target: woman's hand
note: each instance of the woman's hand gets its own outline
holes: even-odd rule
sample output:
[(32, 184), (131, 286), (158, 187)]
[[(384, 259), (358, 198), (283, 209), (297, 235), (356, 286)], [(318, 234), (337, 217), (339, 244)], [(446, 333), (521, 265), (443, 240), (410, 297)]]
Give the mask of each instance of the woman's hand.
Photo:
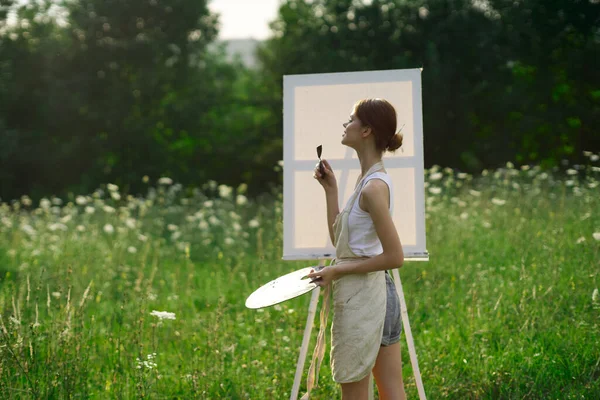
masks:
[(306, 277), (312, 280), (310, 281), (321, 287), (324, 287), (328, 285), (334, 280), (338, 279), (340, 276), (340, 272), (337, 266), (336, 265), (325, 267), (317, 271), (313, 269)]
[(329, 163), (324, 159), (322, 160), (324, 175), (321, 175), (319, 168), (319, 163), (316, 165), (313, 176), (322, 186), (326, 192), (334, 190), (337, 190), (337, 181), (333, 171)]

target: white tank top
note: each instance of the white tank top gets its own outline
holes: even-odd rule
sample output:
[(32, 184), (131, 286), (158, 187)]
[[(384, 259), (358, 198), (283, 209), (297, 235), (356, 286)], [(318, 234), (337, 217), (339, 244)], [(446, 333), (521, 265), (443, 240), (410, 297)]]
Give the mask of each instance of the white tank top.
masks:
[[(359, 204), (360, 196), (352, 208), (348, 216), (349, 234), (349, 246), (353, 253), (360, 256), (374, 257), (384, 252), (380, 241), (378, 237), (370, 214), (361, 209)], [(393, 189), (391, 179), (388, 174), (381, 172), (375, 172), (367, 177), (364, 183), (363, 189), (367, 182), (373, 179), (379, 179), (385, 182), (388, 186), (390, 197), (390, 215), (392, 215), (394, 202), (393, 193)]]

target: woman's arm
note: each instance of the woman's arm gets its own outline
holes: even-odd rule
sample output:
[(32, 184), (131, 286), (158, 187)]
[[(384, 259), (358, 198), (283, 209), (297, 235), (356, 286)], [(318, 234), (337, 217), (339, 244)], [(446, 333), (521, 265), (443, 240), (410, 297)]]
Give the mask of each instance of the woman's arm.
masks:
[(326, 196), (327, 214), (327, 219), (328, 227), (331, 241), (335, 246), (335, 234), (333, 226), (336, 218), (339, 213), (338, 192), (337, 187), (329, 191), (325, 191)]
[(322, 278), (322, 280), (317, 281), (319, 285), (325, 286), (330, 282), (346, 274), (367, 273), (375, 271), (398, 268), (402, 266), (404, 261), (404, 256), (400, 240), (392, 219), (389, 212), (389, 189), (386, 183), (377, 179), (368, 182), (362, 191), (364, 210), (369, 212), (374, 224), (375, 229), (383, 248), (383, 253), (377, 256), (363, 260), (335, 265), (307, 275), (311, 278)]
[(336, 178), (330, 165), (324, 158), (322, 161), (323, 164), (324, 176), (322, 176), (319, 170), (319, 164), (316, 165), (313, 177), (321, 184), (324, 189), (326, 197), (327, 217), (328, 228), (331, 240), (331, 241), (335, 246), (335, 233), (333, 227), (336, 218), (339, 213), (338, 190)]

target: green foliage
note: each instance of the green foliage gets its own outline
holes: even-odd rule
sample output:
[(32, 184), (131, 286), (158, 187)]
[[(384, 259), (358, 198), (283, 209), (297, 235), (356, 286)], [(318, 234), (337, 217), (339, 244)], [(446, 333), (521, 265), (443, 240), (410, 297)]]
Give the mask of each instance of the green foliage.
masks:
[[(541, 0), (515, 1), (496, 0), (477, 2), (448, 0), (416, 1), (288, 0), (282, 4), (278, 18), (272, 23), (273, 37), (266, 42), (259, 54), (263, 69), (281, 93), (281, 78), (286, 74), (413, 68), (423, 68), (423, 107), (426, 163), (446, 165), (472, 171), (500, 165), (505, 159), (515, 159), (522, 164), (534, 162), (553, 167), (563, 158), (577, 160), (581, 151), (599, 149), (600, 104), (593, 94), (600, 81), (600, 71), (596, 66), (600, 49), (595, 26), (600, 16), (600, 5), (594, 2), (565, 0), (549, 2)], [(350, 105), (358, 99), (348, 99)]]
[[(47, 16), (50, 2), (29, 4), (18, 9), (19, 25), (9, 28), (0, 45), (0, 93), (3, 104), (0, 122), (0, 197), (11, 198), (26, 192), (36, 199), (47, 193), (58, 194), (93, 190), (99, 182), (113, 181), (133, 193), (143, 189), (142, 177), (147, 176), (157, 179), (164, 174), (177, 177), (181, 182), (192, 184), (214, 178), (224, 182), (277, 182), (277, 177), (270, 162), (282, 146), (272, 146), (260, 133), (268, 114), (256, 104), (264, 95), (255, 83), (256, 72), (249, 71), (240, 64), (226, 62), (224, 50), (218, 47), (208, 48), (216, 36), (217, 18), (209, 13), (205, 1), (118, 1), (83, 0), (64, 4), (67, 24), (58, 24)], [(239, 169), (231, 170), (233, 159)]]
[[(410, 0), (286, 0), (281, 3), (278, 16), (272, 24), (272, 37), (259, 47), (257, 69), (248, 69), (237, 61), (227, 62), (223, 48), (215, 45), (219, 19), (208, 11), (206, 0), (97, 0), (16, 2), (0, 0), (0, 198), (13, 199), (25, 193), (37, 199), (45, 195), (90, 192), (102, 182), (117, 182), (129, 193), (139, 193), (144, 175), (154, 179), (166, 174), (189, 186), (213, 179), (232, 185), (247, 183), (254, 196), (282, 182), (273, 167), (282, 156), (282, 76), (288, 74), (353, 71), (422, 67), (425, 156), (427, 166), (438, 164), (472, 172), (501, 165), (507, 159), (554, 168), (563, 158), (581, 162), (581, 151), (600, 149), (600, 70), (596, 66), (600, 53), (597, 26), (600, 4), (588, 1), (502, 0)], [(16, 11), (16, 24), (6, 24), (9, 6)]]
[[(282, 262), (282, 199), (279, 191), (249, 201), (245, 185), (235, 188), (211, 182), (189, 191), (165, 178), (155, 187), (148, 187), (145, 197), (125, 197), (118, 186), (107, 184), (92, 194), (65, 199), (43, 199), (39, 205), (26, 196), (10, 205), (0, 203), (0, 396), (4, 399), (31, 398), (257, 398), (289, 398), (310, 296), (303, 296), (263, 310), (245, 309), (244, 299), (257, 287), (287, 272), (307, 266), (306, 262)], [(594, 399), (600, 396), (598, 331), (600, 306), (598, 261), (600, 254), (599, 178), (598, 154), (587, 154), (590, 161), (582, 170), (569, 169), (566, 176), (545, 173), (540, 167), (516, 169), (510, 164), (477, 177), (437, 167), (426, 170), (426, 202), (427, 246), (432, 258), (428, 263), (408, 263), (400, 270), (424, 385), (429, 399)], [(331, 380), (327, 351), (314, 398), (340, 398), (339, 387)], [(402, 340), (403, 372), (408, 398), (418, 398), (404, 336)], [(317, 334), (314, 328), (311, 349)]]

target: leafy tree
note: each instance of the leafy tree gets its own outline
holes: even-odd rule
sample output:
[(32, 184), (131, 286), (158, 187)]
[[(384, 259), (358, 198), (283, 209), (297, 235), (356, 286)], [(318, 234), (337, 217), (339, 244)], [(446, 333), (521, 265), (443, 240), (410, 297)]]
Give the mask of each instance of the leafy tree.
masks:
[(597, 128), (599, 120), (597, 88), (600, 76), (594, 62), (600, 54), (600, 46), (597, 39), (599, 5), (592, 2), (559, 0), (549, 5), (543, 0), (513, 1), (489, 1), (443, 0), (418, 1), (288, 0), (281, 5), (278, 18), (272, 23), (273, 37), (260, 49), (259, 56), (264, 74), (277, 91), (275, 104), (281, 102), (281, 81), (284, 74), (352, 71), (423, 67), (423, 99), (426, 163), (476, 170), (515, 159), (521, 162), (542, 161), (553, 166), (561, 156), (575, 158), (584, 150), (599, 149)]

